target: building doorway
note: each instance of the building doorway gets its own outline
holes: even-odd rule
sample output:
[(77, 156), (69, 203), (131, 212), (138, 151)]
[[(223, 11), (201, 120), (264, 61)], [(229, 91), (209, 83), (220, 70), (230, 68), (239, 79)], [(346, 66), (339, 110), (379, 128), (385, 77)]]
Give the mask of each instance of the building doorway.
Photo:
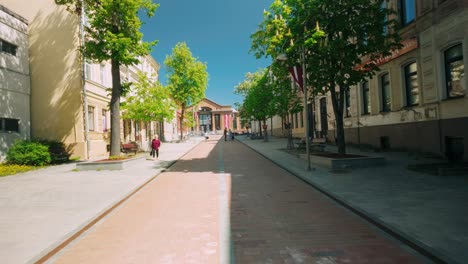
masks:
[(321, 130), (321, 137), (327, 137), (328, 131), (328, 125), (327, 106), (327, 99), (328, 98), (324, 97), (320, 99), (320, 112)]

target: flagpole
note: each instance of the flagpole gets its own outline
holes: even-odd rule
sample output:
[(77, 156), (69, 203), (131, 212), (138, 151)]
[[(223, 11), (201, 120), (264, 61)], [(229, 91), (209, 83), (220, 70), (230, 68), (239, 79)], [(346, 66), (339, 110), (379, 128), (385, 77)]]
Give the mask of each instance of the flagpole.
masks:
[(305, 58), (305, 49), (303, 45), (302, 44), (301, 51), (302, 72), (303, 84), (304, 101), (305, 117), (305, 125), (306, 127), (305, 132), (306, 152), (308, 165), (307, 163), (307, 170), (310, 171), (311, 169), (310, 154), (310, 150), (309, 129), (309, 115), (308, 106), (307, 85), (306, 67)]

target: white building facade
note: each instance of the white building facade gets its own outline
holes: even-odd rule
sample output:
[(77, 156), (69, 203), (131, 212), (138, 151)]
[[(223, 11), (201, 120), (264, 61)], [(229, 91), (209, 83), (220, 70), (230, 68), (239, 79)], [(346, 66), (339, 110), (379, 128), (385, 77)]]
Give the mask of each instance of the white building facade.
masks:
[(17, 140), (24, 140), (30, 138), (30, 98), (31, 94), (30, 81), (28, 42), (28, 25), (27, 20), (0, 4), (0, 161), (4, 160), (9, 147)]

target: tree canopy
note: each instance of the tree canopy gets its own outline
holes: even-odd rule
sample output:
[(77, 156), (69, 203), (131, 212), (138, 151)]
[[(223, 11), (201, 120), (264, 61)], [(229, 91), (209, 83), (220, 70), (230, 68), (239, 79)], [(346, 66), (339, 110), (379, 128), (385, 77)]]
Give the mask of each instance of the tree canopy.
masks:
[[(397, 23), (394, 11), (389, 9), (385, 6), (386, 1), (354, 0), (350, 1), (334, 0), (274, 0), (269, 9), (264, 12), (264, 18), (257, 31), (251, 36), (252, 40), (251, 51), (258, 57), (271, 57), (275, 59), (280, 53), (287, 53), (288, 60), (285, 65), (289, 67), (302, 62), (298, 59), (302, 53), (306, 67), (308, 89), (312, 89), (312, 95), (330, 93), (337, 125), (338, 144), (340, 153), (345, 153), (343, 122), (344, 93), (352, 86), (375, 74), (379, 67), (372, 61), (380, 57), (388, 56), (391, 51), (400, 47), (400, 38), (397, 31)], [(363, 60), (370, 61), (361, 67), (356, 67), (362, 64)]]
[(122, 86), (120, 74), (120, 65), (130, 65), (138, 63), (140, 57), (149, 54), (151, 47), (155, 45), (157, 41), (149, 42), (142, 41), (143, 34), (140, 32), (141, 22), (138, 15), (140, 11), (145, 13), (148, 17), (152, 16), (159, 5), (150, 0), (54, 0), (57, 4), (67, 6), (67, 9), (85, 18), (87, 22), (84, 26), (85, 35), (84, 44), (81, 49), (86, 59), (98, 63), (110, 60), (112, 69), (112, 91), (110, 104), (111, 116), (111, 143), (110, 156), (120, 156), (120, 98), (125, 91), (122, 89), (129, 86)]
[(123, 117), (129, 119), (148, 122), (151, 121), (163, 121), (165, 120), (170, 121), (173, 119), (176, 108), (176, 106), (172, 100), (169, 89), (161, 84), (158, 80), (155, 81), (142, 72), (138, 72), (138, 77), (139, 81), (133, 85), (130, 94), (126, 97), (126, 101), (122, 105)]
[(187, 107), (197, 104), (205, 97), (205, 93), (208, 83), (208, 75), (206, 63), (198, 61), (192, 54), (185, 42), (175, 44), (177, 45), (172, 49), (172, 54), (166, 56), (164, 63), (168, 68), (168, 87), (171, 93), (173, 99), (181, 111), (179, 123), (181, 126), (181, 139), (183, 139), (183, 132), (185, 113)]

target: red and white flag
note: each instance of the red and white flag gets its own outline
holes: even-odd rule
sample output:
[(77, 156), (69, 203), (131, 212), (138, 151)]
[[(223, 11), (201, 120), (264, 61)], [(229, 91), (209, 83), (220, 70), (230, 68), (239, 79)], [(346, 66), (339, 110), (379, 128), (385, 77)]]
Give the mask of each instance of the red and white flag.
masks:
[(297, 83), (303, 93), (303, 80), (302, 67), (300, 66), (294, 66), (289, 68), (289, 71), (293, 78), (296, 83)]

